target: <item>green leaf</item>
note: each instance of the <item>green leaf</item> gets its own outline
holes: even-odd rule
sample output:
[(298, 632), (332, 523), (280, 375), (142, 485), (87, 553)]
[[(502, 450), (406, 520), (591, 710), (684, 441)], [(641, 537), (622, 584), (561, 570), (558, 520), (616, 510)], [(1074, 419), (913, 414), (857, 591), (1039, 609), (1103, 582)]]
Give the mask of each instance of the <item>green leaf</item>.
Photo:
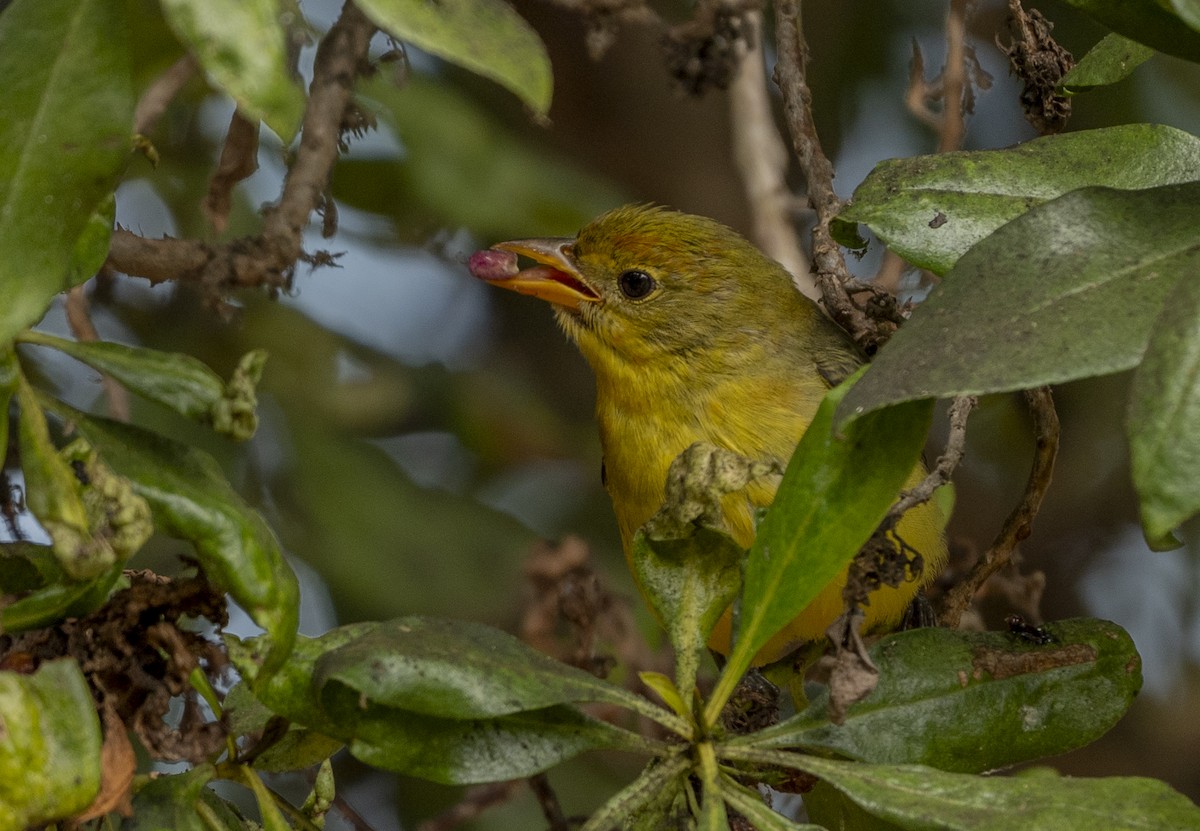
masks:
[(926, 764), (950, 771), (980, 772), (1061, 753), (1086, 745), (1108, 731), (1125, 713), (1141, 687), (1141, 663), (1133, 642), (1119, 626), (1105, 621), (1083, 619), (1047, 624), (1044, 629), (1056, 642), (1035, 645), (1006, 632), (966, 632), (932, 628), (894, 634), (877, 643), (869, 653), (881, 672), (878, 686), (864, 699), (849, 708), (843, 725), (829, 723), (827, 691), (813, 698), (807, 710), (759, 733), (732, 739), (730, 744), (799, 749), (875, 763)]
[(804, 794), (804, 804), (809, 820), (826, 829), (835, 828), (839, 831), (905, 831), (906, 826), (902, 826), (880, 820), (859, 806), (854, 801), (824, 781), (817, 781), (811, 791)]
[[(344, 746), (343, 742), (299, 725), (289, 724), (285, 733), (276, 741), (254, 758), (252, 765), (255, 769), (270, 772), (282, 772), (303, 770), (326, 760)], [(264, 729), (275, 714), (255, 697), (246, 683), (239, 683), (230, 690), (223, 701), (224, 713), (232, 736), (244, 736)]]
[[(722, 789), (724, 798), (731, 808), (748, 819), (758, 831), (821, 831), (822, 826), (796, 823), (776, 812), (763, 802), (761, 794), (748, 788), (730, 777), (722, 774)], [(805, 799), (805, 807), (808, 803), (807, 793)]]
[(848, 425), (840, 435), (833, 432), (833, 413), (851, 386), (849, 382), (829, 391), (796, 449), (781, 482), (773, 504), (760, 526), (746, 563), (740, 615), (735, 644), (705, 713), (711, 724), (758, 650), (809, 603), (846, 565), (870, 537), (919, 461), (932, 413), (932, 404), (892, 408)]
[(91, 534), (80, 481), (52, 442), (44, 414), (31, 387), (22, 376), (18, 383), (17, 395), (20, 411), (18, 425), (18, 434), (23, 474), (25, 479), (27, 506), (51, 539), (53, 552), (64, 571), (73, 579), (84, 580), (95, 577), (115, 564), (113, 552), (95, 544)]
[(745, 552), (727, 535), (706, 527), (697, 528), (689, 524), (693, 533), (678, 539), (655, 539), (653, 528), (640, 530), (634, 537), (632, 561), (638, 584), (650, 599), (660, 620), (664, 622), (676, 657), (676, 687), (687, 713), (691, 711), (692, 693), (709, 636), (721, 615), (737, 595), (741, 582), (741, 565)]
[(242, 441), (252, 437), (257, 426), (255, 387), (260, 379), (267, 353), (255, 349), (243, 356), (228, 385), (203, 362), (188, 355), (127, 346), (113, 342), (68, 340), (30, 329), (19, 336), (18, 341), (56, 349), (112, 377), (137, 394), (168, 407), (185, 416), (212, 426), (218, 432)]
[(971, 249), (872, 362), (865, 376), (844, 399), (838, 414), (841, 420), (901, 401), (1015, 390), (1122, 371), (1139, 364), (1159, 311), (1181, 277), (1194, 278), (1200, 258), (1200, 182), (1134, 191), (1089, 188), (1076, 191), (1029, 211)]
[(729, 823), (724, 801), (723, 784), (712, 743), (705, 742), (696, 746), (696, 752), (698, 767), (694, 774), (699, 779), (701, 787), (701, 797), (699, 814), (696, 819), (696, 831), (729, 831)]
[[(0, 455), (7, 456), (7, 449), (9, 445), (10, 402), (18, 390), (20, 379), (20, 370), (16, 357), (15, 351), (8, 343), (0, 343), (0, 449)], [(4, 460), (0, 459), (0, 467), (4, 466)]]
[(627, 828), (629, 821), (643, 811), (662, 808), (652, 814), (652, 828), (675, 827), (663, 822), (663, 815), (675, 801), (682, 788), (687, 786), (687, 776), (691, 767), (691, 761), (687, 756), (677, 755), (661, 760), (653, 760), (639, 775), (635, 780), (613, 796), (581, 827), (579, 831), (608, 831), (615, 827)]
[(374, 622), (361, 622), (336, 628), (317, 638), (297, 636), (288, 661), (275, 673), (263, 674), (257, 655), (263, 650), (258, 638), (241, 640), (227, 634), (225, 638), (226, 648), (230, 659), (257, 699), (271, 711), (293, 721), (332, 735), (335, 728), (334, 722), (326, 716), (321, 708), (318, 692), (312, 684), (315, 663), (323, 655), (372, 631), (379, 624)]
[[(1192, 61), (1200, 61), (1200, 32), (1195, 31), (1200, 15), (1193, 0), (1170, 0), (1171, 6), (1182, 14), (1178, 16), (1163, 3), (1155, 0), (1065, 0), (1068, 4), (1085, 12), (1112, 30), (1162, 52)], [(1179, 18), (1187, 19), (1192, 29)]]
[(136, 793), (133, 800), (133, 814), (121, 822), (120, 831), (220, 831), (224, 829), (243, 831), (244, 827), (232, 812), (207, 786), (215, 778), (215, 770), (212, 765), (202, 764), (182, 773), (163, 775), (148, 780)]
[(650, 689), (674, 712), (685, 717), (689, 714), (691, 708), (685, 701), (678, 688), (669, 677), (661, 673), (650, 671), (642, 671), (638, 673), (638, 677), (645, 686)]
[(1158, 831), (1200, 828), (1200, 808), (1159, 780), (1130, 777), (1084, 779), (1043, 775), (1016, 777), (985, 777), (946, 772), (919, 765), (890, 766), (843, 762), (785, 753), (798, 768), (822, 778), (875, 816), (905, 828), (956, 831), (1091, 831), (1098, 828)]
[(1147, 352), (1134, 377), (1130, 392), (1127, 431), (1129, 435), (1132, 473), (1139, 500), (1143, 527), (1148, 540), (1157, 547), (1175, 547), (1171, 531), (1200, 510), (1200, 280), (1194, 272), (1178, 282), (1153, 325)]
[(506, 780), (534, 775), (586, 751), (603, 749), (646, 752), (645, 741), (637, 735), (589, 717), (570, 706), (558, 706), (490, 719), (446, 719), (384, 707), (368, 706), (354, 726), (354, 735), (348, 742), (350, 753), (361, 761), (380, 768), (447, 784), (468, 784)]
[(151, 505), (156, 527), (171, 535), (193, 543), (197, 559), (208, 578), (221, 589), (228, 592), (270, 636), (263, 669), (274, 670), (286, 659), (295, 637), (298, 618), (298, 586), (295, 575), (284, 559), (273, 533), (259, 514), (244, 503), (228, 483), (215, 460), (203, 451), (138, 427), (82, 413), (49, 398), (43, 403), (69, 422), (97, 449), (112, 469), (132, 482), (134, 491)]
[(287, 34), (280, 20), (280, 6), (277, 0), (161, 0), (162, 10), (173, 31), (189, 48), (215, 83), (235, 100), (238, 106), (246, 115), (263, 121), (279, 135), (286, 146), (296, 134), (305, 105), (304, 95), (291, 75), (287, 45)]
[(128, 153), (134, 103), (131, 81), (126, 4), (107, 0), (15, 0), (0, 16), (0, 77), (6, 78), (4, 95), (0, 97), (0, 265), (0, 343), (7, 343), (17, 332), (40, 319), (53, 296), (78, 280), (77, 270), (94, 259), (98, 230), (107, 249), (107, 233), (95, 227), (95, 215), (110, 197)]
[(540, 653), (514, 637), (495, 628), (478, 623), (417, 617), (405, 617), (376, 625), (373, 629), (321, 655), (313, 669), (313, 682), (321, 691), (326, 711), (350, 714), (365, 702), (446, 718), (487, 718), (575, 702), (602, 702), (644, 711), (649, 703), (624, 689)]
[[(515, 700), (506, 701), (507, 686), (494, 683), (495, 702), (473, 700), (482, 688), (462, 683), (474, 675), (469, 670), (453, 669), (445, 687), (449, 704), (440, 705), (430, 702), (430, 689), (438, 686), (439, 678), (421, 679), (420, 672), (443, 671), (444, 652), (456, 642), (465, 646), (458, 658), (463, 665), (479, 659), (496, 668), (508, 660), (522, 660), (514, 649), (478, 624), (464, 626), (407, 617), (387, 624), (363, 623), (340, 627), (316, 639), (298, 638), (292, 655), (280, 671), (262, 681), (253, 659), (254, 643), (226, 638), (231, 661), (245, 675), (256, 697), (272, 711), (347, 744), (352, 754), (368, 764), (434, 781), (458, 784), (500, 780), (532, 775), (589, 749), (652, 750), (656, 744), (635, 734), (592, 719), (565, 704), (527, 710), (532, 695), (520, 679), (514, 680)], [(326, 671), (326, 662), (369, 691), (351, 704), (343, 695), (328, 696), (329, 678), (340, 673)], [(576, 688), (533, 663), (531, 669), (540, 680), (558, 687), (542, 700), (563, 700), (577, 693), (591, 698), (584, 683)], [(378, 680), (365, 677), (371, 666), (358, 663), (372, 644), (388, 653), (378, 666), (386, 670)], [(426, 661), (407, 660), (388, 633), (405, 626), (411, 631), (400, 633)], [(495, 718), (447, 718), (428, 714), (429, 710), (459, 714), (467, 712), (509, 712)], [(464, 635), (475, 630), (496, 651), (471, 647)], [(413, 703), (424, 713), (380, 704), (381, 700)], [(418, 642), (426, 637), (432, 641), (426, 646)]]
[(1140, 65), (1154, 55), (1155, 50), (1123, 36), (1115, 33), (1106, 36), (1086, 53), (1082, 59), (1061, 79), (1059, 86), (1070, 96), (1099, 87), (1113, 84), (1127, 77)]
[[(967, 250), (1001, 226), (1035, 206), (1074, 190), (1094, 185), (1136, 190), (1200, 179), (1200, 139), (1171, 127), (1135, 124), (1039, 138), (1005, 150), (965, 151), (884, 161), (879, 164), (855, 192), (851, 204), (837, 217), (840, 224), (865, 223), (894, 251), (915, 265), (944, 275)], [(1027, 269), (1035, 279), (1037, 269)]]
[(548, 114), (553, 88), (551, 66), (545, 47), (536, 32), (504, 0), (446, 0), (433, 4), (417, 0), (362, 0), (357, 4), (369, 18), (390, 35), (409, 42), (421, 49), (497, 82), (517, 95), (542, 118)]
[(292, 831), (291, 827), (283, 816), (281, 810), (257, 772), (243, 767), (240, 781), (248, 786), (254, 795), (260, 814), (263, 831)]
[(62, 575), (57, 582), (50, 582), (0, 608), (0, 630), (7, 632), (18, 632), (42, 627), (71, 616), (77, 617), (93, 611), (103, 605), (114, 591), (122, 587), (123, 577), (121, 564), (116, 564), (107, 572), (91, 580), (80, 582), (69, 581)]
[(72, 816), (87, 808), (99, 791), (101, 732), (91, 692), (76, 662), (63, 659), (44, 663), (31, 675), (0, 670), (0, 751), (0, 831), (18, 831)]
[(333, 195), (341, 202), (391, 217), (398, 229), (426, 228), (444, 226), (467, 227), (482, 239), (510, 239), (537, 227), (543, 234), (573, 234), (596, 215), (628, 200), (607, 181), (515, 133), (446, 81), (414, 74), (402, 89), (377, 78), (362, 85), (363, 95), (383, 105), (382, 120), (390, 122), (404, 147), (403, 159), (340, 159), (333, 178)]
[(1194, 30), (1200, 30), (1200, 2), (1197, 0), (1167, 0), (1175, 14), (1189, 26)]

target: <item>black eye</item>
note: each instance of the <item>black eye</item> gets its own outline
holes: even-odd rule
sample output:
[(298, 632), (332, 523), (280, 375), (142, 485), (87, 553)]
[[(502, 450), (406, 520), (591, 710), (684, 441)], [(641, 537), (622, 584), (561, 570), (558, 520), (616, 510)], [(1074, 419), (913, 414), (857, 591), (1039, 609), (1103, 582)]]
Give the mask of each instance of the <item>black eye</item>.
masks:
[(639, 270), (629, 270), (622, 273), (619, 278), (619, 286), (624, 295), (631, 299), (639, 299), (645, 297), (653, 291), (656, 286), (655, 280), (646, 272)]

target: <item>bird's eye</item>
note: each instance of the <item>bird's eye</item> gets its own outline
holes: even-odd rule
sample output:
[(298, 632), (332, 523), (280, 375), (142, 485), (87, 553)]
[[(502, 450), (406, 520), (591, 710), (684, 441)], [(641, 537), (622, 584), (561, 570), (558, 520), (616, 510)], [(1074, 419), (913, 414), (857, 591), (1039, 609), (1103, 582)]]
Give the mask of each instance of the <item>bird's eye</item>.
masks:
[(629, 299), (641, 299), (650, 294), (656, 286), (656, 282), (650, 275), (643, 271), (634, 269), (626, 271), (621, 274), (618, 281), (622, 293)]

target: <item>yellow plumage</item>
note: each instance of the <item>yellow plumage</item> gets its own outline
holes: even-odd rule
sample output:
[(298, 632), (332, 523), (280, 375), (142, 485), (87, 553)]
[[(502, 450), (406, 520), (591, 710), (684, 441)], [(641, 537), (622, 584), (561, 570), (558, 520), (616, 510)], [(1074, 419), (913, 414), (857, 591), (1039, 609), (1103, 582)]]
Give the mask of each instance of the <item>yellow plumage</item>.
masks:
[[(563, 329), (579, 347), (594, 371), (597, 387), (596, 408), (604, 454), (605, 485), (611, 497), (627, 557), (634, 534), (662, 505), (667, 468), (682, 451), (698, 440), (723, 447), (749, 458), (786, 464), (828, 388), (852, 372), (861, 359), (848, 337), (794, 288), (786, 271), (733, 231), (709, 219), (649, 206), (627, 206), (600, 216), (572, 239), (523, 240), (499, 245), (472, 258), (472, 272), (492, 283), (550, 300)], [(775, 660), (798, 645), (819, 639), (842, 610), (843, 574), (828, 585), (807, 609), (759, 653), (756, 664)], [(924, 583), (941, 569), (946, 555), (941, 516), (932, 504), (911, 510), (900, 522), (897, 533), (925, 558)], [(731, 534), (745, 548), (753, 542), (753, 509), (771, 504), (777, 482), (757, 482), (725, 499), (723, 508)], [(868, 628), (895, 624), (918, 588), (914, 582), (895, 589), (885, 587), (873, 594), (865, 611)], [(714, 633), (711, 646), (723, 652), (729, 647), (728, 614)], [(533, 258), (539, 265), (519, 270), (514, 253)], [(910, 485), (924, 475), (918, 467)]]

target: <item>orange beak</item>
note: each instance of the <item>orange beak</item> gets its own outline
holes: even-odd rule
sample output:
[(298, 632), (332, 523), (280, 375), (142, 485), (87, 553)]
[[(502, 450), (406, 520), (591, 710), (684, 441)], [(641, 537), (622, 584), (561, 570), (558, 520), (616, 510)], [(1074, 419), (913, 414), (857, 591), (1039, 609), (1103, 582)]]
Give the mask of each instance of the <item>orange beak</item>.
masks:
[[(500, 243), (485, 251), (476, 252), (470, 259), (469, 268), (474, 276), (499, 287), (534, 296), (571, 310), (578, 310), (583, 303), (594, 303), (600, 300), (599, 294), (590, 287), (579, 272), (573, 258), (573, 239), (565, 238), (519, 240)], [(524, 269), (517, 269), (517, 254), (535, 261), (538, 265)]]

